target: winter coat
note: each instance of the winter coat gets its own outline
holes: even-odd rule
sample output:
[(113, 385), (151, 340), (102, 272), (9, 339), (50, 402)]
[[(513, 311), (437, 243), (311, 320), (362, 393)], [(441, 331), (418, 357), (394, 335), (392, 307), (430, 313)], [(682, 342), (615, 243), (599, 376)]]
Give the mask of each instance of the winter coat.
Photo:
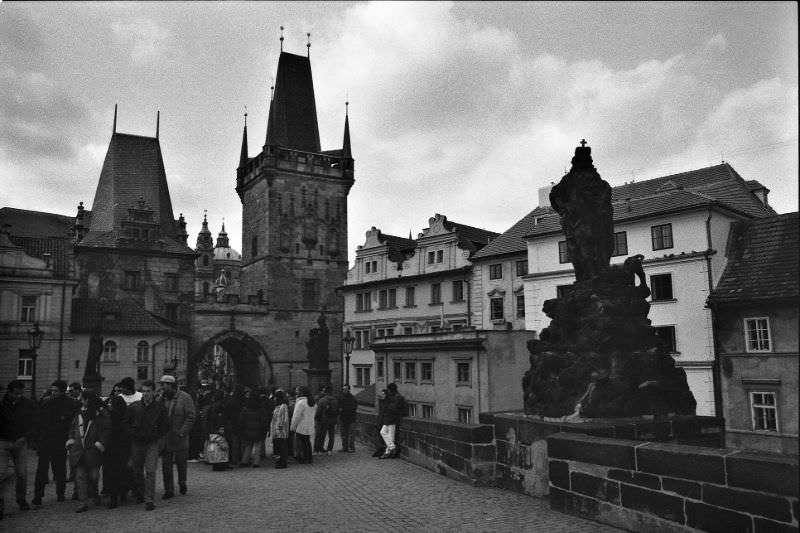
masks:
[(63, 450), (64, 445), (67, 440), (73, 419), (76, 413), (74, 402), (64, 394), (57, 398), (51, 398), (44, 402), (40, 410), (39, 425), (39, 449), (56, 449)]
[(101, 411), (91, 420), (86, 419), (82, 410), (73, 418), (67, 443), (70, 465), (74, 467), (80, 463), (88, 467), (99, 467), (102, 463), (103, 452), (108, 445), (111, 431), (108, 415), (105, 411)]
[(21, 397), (16, 403), (12, 404), (10, 397), (7, 393), (0, 403), (0, 439), (15, 441), (23, 437), (29, 439), (33, 438), (38, 427), (37, 422), (37, 408), (36, 404), (26, 397)]
[(340, 418), (342, 423), (347, 424), (354, 422), (356, 419), (357, 403), (354, 395), (348, 392), (339, 394), (338, 402), (340, 413)]
[(315, 417), (317, 422), (325, 424), (336, 424), (339, 417), (339, 407), (338, 400), (333, 396), (329, 394), (324, 394), (319, 400), (317, 404), (317, 409)]
[(407, 408), (404, 397), (398, 393), (393, 394), (387, 394), (385, 402), (385, 410), (383, 414), (383, 424), (388, 425), (395, 425), (399, 423), (402, 417), (406, 416)]
[(314, 432), (314, 422), (317, 409), (317, 403), (313, 407), (308, 405), (308, 401), (306, 397), (298, 397), (295, 404), (291, 422), (290, 430), (302, 435), (312, 435)]
[(286, 439), (289, 435), (289, 410), (287, 404), (278, 404), (273, 410), (270, 428), (270, 432), (272, 439)]
[(137, 401), (127, 407), (125, 419), (125, 427), (128, 434), (132, 441), (138, 444), (151, 444), (160, 440), (166, 434), (169, 429), (169, 422), (166, 409), (162, 402), (154, 401), (146, 406), (143, 401)]
[(120, 395), (110, 397), (107, 401), (105, 410), (109, 417), (110, 430), (109, 449), (116, 451), (123, 451), (130, 447), (130, 439), (125, 428), (125, 415), (127, 410), (127, 406), (124, 400)]
[(265, 439), (269, 428), (268, 411), (263, 407), (255, 408), (245, 407), (240, 414), (239, 421), (239, 427), (243, 438), (248, 441), (257, 441)]
[(177, 390), (174, 397), (170, 400), (165, 398), (162, 400), (169, 420), (169, 429), (165, 441), (165, 449), (168, 451), (178, 451), (188, 449), (190, 432), (196, 417), (196, 412), (194, 402), (189, 394), (181, 390)]

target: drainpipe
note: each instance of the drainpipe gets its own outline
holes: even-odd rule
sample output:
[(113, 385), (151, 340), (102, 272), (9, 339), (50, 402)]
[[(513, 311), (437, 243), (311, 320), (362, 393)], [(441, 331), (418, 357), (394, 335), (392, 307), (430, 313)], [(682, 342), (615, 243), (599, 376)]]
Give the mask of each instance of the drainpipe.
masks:
[(59, 328), (58, 353), (57, 362), (57, 379), (61, 381), (62, 375), (63, 347), (65, 302), (66, 281), (62, 282), (61, 301), (60, 319)]
[[(715, 320), (715, 315), (713, 308), (709, 308), (712, 315), (712, 347), (714, 355), (712, 366), (712, 382), (714, 390), (715, 417), (723, 417), (721, 386), (720, 367), (720, 361)], [(707, 248), (705, 254), (705, 258), (707, 267), (708, 287), (708, 293), (710, 297), (713, 288), (713, 278), (711, 257), (712, 247), (711, 229), (712, 209), (709, 208), (708, 215), (706, 222)]]

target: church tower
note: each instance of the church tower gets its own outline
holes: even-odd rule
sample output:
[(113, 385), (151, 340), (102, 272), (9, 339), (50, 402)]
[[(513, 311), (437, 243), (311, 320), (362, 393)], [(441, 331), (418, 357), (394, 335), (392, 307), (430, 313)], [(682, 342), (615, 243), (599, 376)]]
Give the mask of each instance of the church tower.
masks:
[(242, 258), (240, 295), (245, 302), (255, 295), (269, 307), (289, 313), (306, 329), (314, 327), (321, 311), (328, 317), (328, 326), (334, 331), (332, 319), (340, 325), (343, 310), (341, 297), (334, 290), (345, 282), (347, 268), (347, 196), (354, 182), (348, 118), (346, 113), (342, 148), (321, 151), (310, 58), (281, 51), (275, 84), (272, 90), (264, 149), (254, 157), (248, 157), (246, 123), (244, 133), (236, 189), (243, 206)]

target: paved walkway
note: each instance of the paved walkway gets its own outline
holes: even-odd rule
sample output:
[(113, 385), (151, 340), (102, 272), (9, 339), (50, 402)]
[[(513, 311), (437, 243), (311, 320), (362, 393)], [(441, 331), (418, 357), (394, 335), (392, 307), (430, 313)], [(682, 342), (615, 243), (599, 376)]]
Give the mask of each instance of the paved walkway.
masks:
[[(161, 490), (160, 465), (158, 472), (156, 510), (146, 513), (142, 504), (127, 503), (114, 510), (92, 506), (88, 513), (75, 514), (76, 501), (56, 502), (53, 483), (48, 484), (42, 508), (23, 512), (13, 503), (13, 494), (6, 494), (6, 517), (0, 523), (0, 532), (26, 533), (73, 532), (210, 532), (381, 532), (611, 532), (619, 530), (550, 510), (548, 502), (501, 489), (472, 487), (401, 460), (379, 460), (371, 457), (371, 451), (363, 448), (352, 454), (334, 452), (333, 456), (315, 456), (314, 465), (298, 465), (291, 461), (286, 470), (275, 470), (267, 458), (261, 468), (238, 468), (216, 473), (205, 463), (190, 463), (188, 475), (189, 494), (166, 501), (160, 500)], [(29, 474), (29, 499), (36, 464), (31, 459)]]

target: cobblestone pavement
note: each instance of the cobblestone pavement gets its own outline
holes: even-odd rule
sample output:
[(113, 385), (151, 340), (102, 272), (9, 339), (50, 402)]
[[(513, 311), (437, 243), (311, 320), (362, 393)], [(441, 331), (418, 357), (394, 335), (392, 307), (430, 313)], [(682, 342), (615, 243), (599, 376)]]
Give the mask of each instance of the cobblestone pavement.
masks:
[[(91, 506), (90, 512), (75, 514), (76, 501), (56, 502), (53, 483), (47, 484), (42, 508), (23, 512), (14, 504), (13, 494), (6, 494), (6, 516), (0, 523), (0, 532), (19, 533), (82, 532), (215, 532), (387, 532), (611, 532), (620, 530), (553, 511), (547, 501), (500, 489), (472, 487), (401, 460), (380, 460), (371, 457), (371, 451), (363, 447), (353, 454), (334, 452), (333, 456), (314, 456), (314, 465), (299, 465), (291, 462), (285, 470), (275, 470), (270, 459), (265, 459), (261, 468), (236, 468), (216, 473), (205, 463), (190, 463), (188, 471), (188, 495), (162, 500), (160, 464), (158, 468), (155, 511), (145, 512), (143, 504), (126, 503), (114, 510)], [(28, 494), (31, 498), (35, 462), (31, 456)], [(68, 484), (68, 499), (72, 489)]]

